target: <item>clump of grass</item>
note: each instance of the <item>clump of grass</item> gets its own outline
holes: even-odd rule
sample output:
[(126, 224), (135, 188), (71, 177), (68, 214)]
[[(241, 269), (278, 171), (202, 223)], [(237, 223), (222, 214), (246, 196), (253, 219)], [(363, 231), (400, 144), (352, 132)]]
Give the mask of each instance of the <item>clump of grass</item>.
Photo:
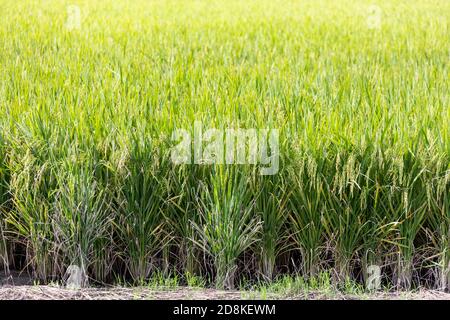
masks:
[(195, 244), (198, 240), (198, 235), (194, 227), (200, 223), (201, 216), (198, 212), (199, 198), (202, 186), (202, 179), (205, 175), (205, 170), (198, 166), (180, 166), (169, 171), (170, 179), (170, 183), (168, 183), (168, 193), (166, 219), (166, 226), (171, 232), (175, 245), (178, 249), (176, 253), (179, 261), (179, 267), (191, 276), (198, 275), (201, 271), (201, 252)]
[(167, 163), (160, 160), (157, 155), (152, 152), (151, 145), (137, 137), (133, 142), (128, 158), (121, 172), (117, 174), (118, 181), (114, 182), (120, 187), (117, 193), (117, 212), (114, 223), (116, 231), (120, 240), (120, 248), (124, 248), (123, 257), (133, 280), (142, 284), (156, 267), (156, 257), (167, 244), (165, 242), (166, 236), (163, 232), (164, 217), (163, 212), (166, 197), (165, 182), (167, 171)]
[(194, 275), (188, 272), (187, 271), (184, 275), (185, 284), (190, 288), (203, 288), (206, 286), (206, 282), (205, 279), (199, 276)]
[(152, 274), (147, 282), (147, 286), (152, 289), (155, 290), (172, 290), (178, 288), (180, 285), (180, 280), (177, 274), (175, 273), (171, 273), (167, 274), (157, 270)]
[[(428, 233), (431, 240), (432, 247), (430, 256), (438, 258), (435, 260), (437, 272), (436, 287), (441, 290), (450, 290), (450, 188), (450, 170), (445, 171), (446, 167), (446, 163), (441, 159), (437, 159), (437, 166), (443, 168), (436, 172), (436, 176), (427, 181), (427, 194), (429, 209), (427, 217), (428, 223)], [(440, 172), (443, 172), (441, 176)]]
[(54, 215), (53, 207), (54, 193), (57, 184), (54, 169), (51, 162), (46, 159), (46, 150), (37, 142), (32, 145), (27, 145), (25, 141), (17, 139), (14, 143), (14, 151), (9, 156), (8, 169), (12, 172), (9, 187), (13, 208), (5, 213), (5, 220), (15, 242), (25, 248), (27, 264), (31, 266), (32, 273), (37, 279), (45, 281), (53, 274), (55, 274), (57, 265), (55, 252), (54, 237), (52, 226)]
[(323, 179), (321, 178), (324, 161), (317, 162), (312, 158), (307, 158), (300, 161), (294, 165), (289, 175), (290, 195), (289, 199), (290, 203), (290, 223), (291, 221), (290, 233), (294, 243), (294, 248), (300, 250), (301, 254), (300, 270), (303, 275), (307, 277), (314, 276), (320, 271), (321, 259), (321, 254), (325, 241), (324, 235), (325, 229), (323, 221), (326, 208), (325, 205), (325, 187)]
[(0, 268), (4, 269), (8, 272), (9, 262), (9, 258), (5, 219), (5, 215), (8, 210), (9, 202), (8, 185), (9, 187), (9, 172), (7, 166), (6, 151), (6, 147), (3, 139), (0, 134)]
[(271, 280), (275, 274), (276, 260), (286, 249), (286, 241), (287, 234), (285, 234), (287, 218), (287, 203), (288, 195), (283, 177), (277, 175), (273, 176), (261, 176), (256, 173), (251, 184), (251, 192), (255, 198), (254, 211), (256, 216), (259, 216), (262, 224), (261, 229), (260, 241), (258, 245), (260, 248), (259, 256), (260, 264), (260, 271), (264, 279)]
[(217, 288), (233, 289), (235, 285), (235, 280), (238, 259), (240, 255), (258, 241), (261, 224), (257, 217), (252, 216), (253, 201), (248, 186), (248, 178), (237, 167), (219, 166), (213, 168), (213, 173), (208, 184), (203, 185), (200, 206), (202, 218), (200, 224), (195, 224), (194, 226), (200, 238), (196, 243), (213, 258), (215, 270), (215, 283)]
[(96, 259), (101, 256), (98, 251), (105, 250), (104, 246), (110, 237), (112, 218), (111, 212), (107, 205), (105, 192), (94, 178), (94, 169), (91, 163), (66, 163), (61, 165), (58, 180), (59, 189), (55, 192), (55, 215), (52, 222), (56, 247), (62, 251), (61, 255), (68, 264), (78, 266), (82, 273), (82, 286), (86, 286), (88, 269), (92, 268), (97, 279), (102, 280), (106, 271), (101, 269), (106, 265)]

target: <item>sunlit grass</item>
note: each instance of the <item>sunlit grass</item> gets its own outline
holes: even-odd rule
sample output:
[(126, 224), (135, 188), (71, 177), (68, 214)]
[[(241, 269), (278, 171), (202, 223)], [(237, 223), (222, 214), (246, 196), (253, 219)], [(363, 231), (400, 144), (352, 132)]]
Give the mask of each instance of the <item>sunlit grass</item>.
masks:
[[(231, 288), (250, 273), (253, 281), (268, 281), (281, 274), (299, 273), (307, 282), (328, 269), (334, 282), (367, 281), (365, 270), (373, 263), (382, 267), (385, 282), (401, 288), (422, 285), (448, 289), (450, 278), (450, 98), (450, 3), (444, 0), (422, 1), (135, 1), (21, 1), (0, 0), (0, 264), (29, 270), (36, 279), (47, 281), (61, 279), (70, 264), (81, 265), (92, 281), (112, 282), (121, 277), (141, 284), (156, 274), (165, 275), (170, 270), (205, 279), (219, 287)], [(170, 162), (171, 134), (175, 128), (191, 129), (195, 121), (202, 121), (204, 127), (278, 128), (280, 135), (280, 171), (273, 177), (255, 177), (254, 166), (175, 165)], [(80, 25), (68, 29), (68, 5), (79, 6)], [(372, 3), (381, 11), (379, 26), (373, 28), (368, 22)]]

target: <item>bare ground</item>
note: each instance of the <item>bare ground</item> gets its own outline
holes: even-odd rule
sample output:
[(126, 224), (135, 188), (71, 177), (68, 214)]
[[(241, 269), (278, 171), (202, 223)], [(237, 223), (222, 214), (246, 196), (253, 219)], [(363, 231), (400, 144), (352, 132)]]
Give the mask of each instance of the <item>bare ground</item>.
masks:
[(222, 291), (213, 289), (201, 288), (188, 288), (184, 287), (170, 288), (124, 287), (85, 288), (77, 290), (72, 290), (56, 285), (33, 285), (31, 281), (25, 277), (18, 275), (0, 278), (0, 300), (112, 300), (161, 300), (174, 299), (197, 300), (217, 300), (266, 299), (292, 299), (301, 300), (308, 299), (323, 300), (327, 299), (338, 300), (370, 299), (405, 300), (450, 300), (450, 293), (445, 293), (440, 291), (426, 290), (421, 290), (414, 292), (391, 292), (387, 293), (383, 292), (372, 294), (353, 295), (343, 294), (339, 292), (310, 292), (296, 295), (262, 294), (258, 292), (240, 291)]
[(309, 299), (326, 300), (324, 299), (341, 300), (370, 299), (405, 300), (450, 300), (450, 294), (437, 291), (424, 290), (416, 292), (384, 293), (357, 295), (347, 295), (339, 293), (331, 293), (311, 292), (307, 294), (290, 296), (270, 295), (266, 295), (263, 297), (257, 293), (252, 293), (236, 291), (222, 291), (211, 289), (194, 289), (190, 288), (162, 289), (151, 289), (142, 287), (126, 288), (119, 287), (109, 288), (88, 288), (77, 290), (73, 290), (55, 286), (44, 285), (28, 286), (0, 286), (0, 299), (5, 300), (105, 300), (160, 300), (173, 299), (196, 300), (214, 300), (218, 299), (223, 300), (260, 299), (299, 299), (297, 300)]

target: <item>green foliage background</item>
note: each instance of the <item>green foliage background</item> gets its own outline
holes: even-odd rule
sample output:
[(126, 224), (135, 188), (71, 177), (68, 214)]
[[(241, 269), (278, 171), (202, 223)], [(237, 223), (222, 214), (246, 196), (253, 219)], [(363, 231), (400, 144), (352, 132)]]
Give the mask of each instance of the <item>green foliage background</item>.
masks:
[[(371, 1), (73, 1), (0, 1), (0, 6), (0, 262), (5, 268), (25, 268), (42, 282), (62, 278), (69, 264), (78, 264), (93, 281), (112, 282), (119, 278), (143, 283), (154, 271), (199, 274), (218, 287), (233, 287), (240, 278), (269, 280), (282, 273), (298, 273), (307, 278), (323, 270), (331, 270), (337, 283), (349, 278), (365, 282), (365, 269), (372, 264), (381, 265), (386, 283), (405, 288), (421, 285), (448, 289), (450, 264), (450, 119), (449, 96), (450, 1), (375, 1), (381, 13), (379, 28), (368, 28)], [(170, 161), (171, 134), (175, 128), (191, 128), (197, 119), (207, 127), (275, 128), (280, 130), (280, 172), (275, 176), (260, 177), (252, 166), (174, 166)], [(68, 5), (78, 5), (81, 14), (80, 29), (69, 30), (66, 25)]]

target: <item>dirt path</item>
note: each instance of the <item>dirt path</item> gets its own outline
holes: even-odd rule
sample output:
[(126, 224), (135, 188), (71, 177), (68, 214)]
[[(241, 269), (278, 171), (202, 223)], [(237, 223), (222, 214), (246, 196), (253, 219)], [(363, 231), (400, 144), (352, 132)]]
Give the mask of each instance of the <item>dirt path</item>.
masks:
[(194, 299), (206, 300), (213, 299), (233, 300), (240, 299), (278, 299), (282, 298), (291, 299), (336, 299), (340, 300), (367, 299), (419, 299), (434, 300), (439, 299), (450, 300), (450, 294), (436, 291), (425, 290), (413, 293), (380, 293), (372, 295), (364, 295), (358, 296), (346, 295), (338, 293), (327, 293), (315, 292), (304, 295), (300, 295), (284, 297), (269, 294), (262, 296), (257, 293), (233, 291), (222, 291), (211, 289), (197, 289), (183, 288), (162, 290), (158, 290), (141, 287), (131, 288), (122, 288), (118, 287), (110, 288), (90, 288), (79, 290), (72, 290), (54, 286), (31, 286), (27, 285), (19, 286), (8, 286), (0, 286), (0, 299), (13, 300), (23, 299), (32, 300), (48, 299), (65, 300), (100, 300), (104, 299), (121, 300), (134, 300), (147, 299), (152, 300), (175, 299), (185, 299), (189, 300)]
[(167, 290), (154, 290), (139, 287), (133, 288), (121, 288), (117, 287), (108, 289), (90, 288), (79, 290), (73, 290), (51, 286), (5, 286), (0, 288), (0, 299), (28, 299), (37, 300), (35, 299), (79, 300), (83, 299), (92, 300), (110, 299), (115, 300), (134, 300), (147, 299), (151, 300), (172, 299), (240, 299), (242, 295), (238, 292), (232, 292), (219, 291), (211, 289), (188, 289), (184, 288)]

